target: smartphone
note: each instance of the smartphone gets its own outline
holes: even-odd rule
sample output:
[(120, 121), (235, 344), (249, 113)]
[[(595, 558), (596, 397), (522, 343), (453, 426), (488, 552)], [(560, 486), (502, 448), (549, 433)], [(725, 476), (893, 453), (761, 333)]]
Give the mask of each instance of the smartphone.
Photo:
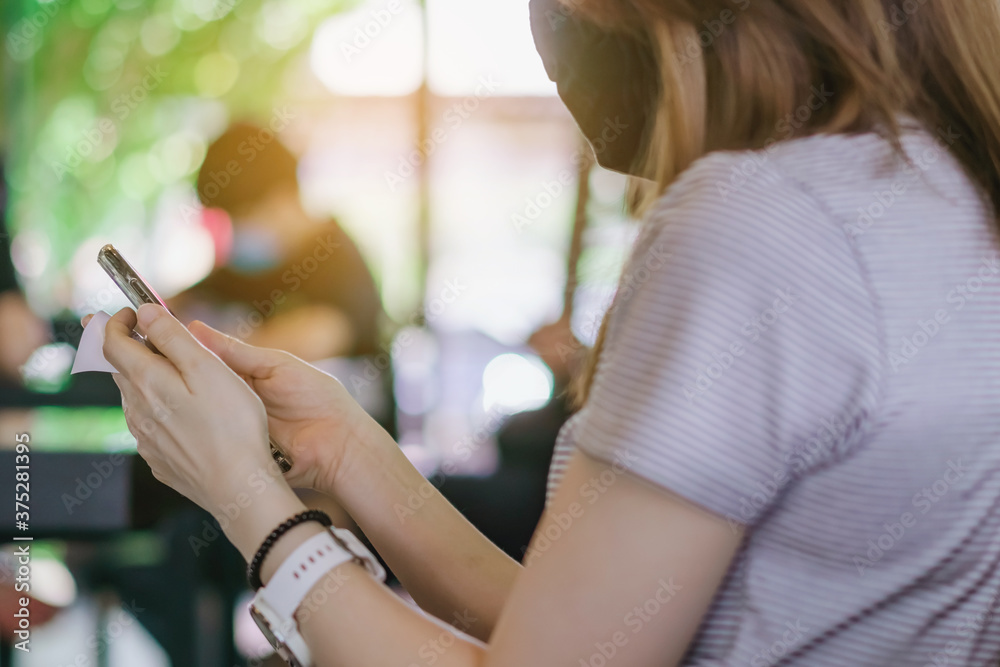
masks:
[(98, 255), (98, 263), (127, 297), (134, 308), (138, 309), (142, 304), (158, 304), (169, 311), (164, 301), (121, 254), (113, 245), (108, 244), (101, 249)]
[[(108, 244), (101, 249), (98, 255), (98, 262), (112, 280), (126, 296), (134, 308), (138, 309), (142, 304), (157, 304), (170, 311), (161, 297), (121, 254), (113, 245)], [(292, 466), (292, 462), (275, 440), (269, 436), (270, 447), (272, 456), (283, 473), (289, 471)], [(145, 344), (155, 353), (162, 354), (146, 339)]]

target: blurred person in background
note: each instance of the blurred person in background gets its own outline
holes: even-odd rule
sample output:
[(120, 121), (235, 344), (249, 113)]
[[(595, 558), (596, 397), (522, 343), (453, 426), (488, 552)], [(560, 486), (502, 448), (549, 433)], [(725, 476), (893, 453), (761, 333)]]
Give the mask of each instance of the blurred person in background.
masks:
[(253, 344), (286, 350), (308, 361), (345, 356), (360, 356), (378, 352), (381, 302), (374, 280), (355, 244), (334, 219), (318, 220), (304, 210), (300, 195), (296, 159), (271, 130), (244, 122), (230, 126), (209, 148), (197, 179), (197, 192), (206, 212), (206, 223), (216, 242), (218, 264), (209, 276), (174, 299), (172, 305), (187, 318), (198, 317)]
[[(285, 350), (311, 363), (335, 357), (358, 357), (379, 352), (379, 326), (383, 311), (376, 284), (357, 246), (334, 219), (316, 219), (304, 209), (300, 195), (297, 159), (271, 129), (244, 122), (233, 124), (209, 146), (197, 179), (197, 193), (205, 210), (205, 222), (216, 244), (219, 263), (208, 277), (171, 300), (171, 306), (185, 319), (199, 318), (255, 345)], [(345, 526), (351, 523), (343, 509), (328, 497), (315, 491), (299, 490), (299, 495), (308, 506), (326, 511)], [(379, 415), (379, 422), (391, 430), (394, 419), (392, 414), (391, 373), (380, 374), (379, 390), (389, 408)]]
[[(10, 252), (10, 237), (6, 227), (6, 184), (2, 164), (0, 162), (0, 385), (8, 385), (16, 392), (22, 381), (20, 369), (37, 348), (49, 342), (50, 332), (47, 324), (32, 311), (20, 290)], [(15, 584), (16, 567), (10, 563), (16, 559), (0, 553), (0, 656), (9, 656), (18, 626), (18, 619), (14, 614), (21, 608), (20, 599), (26, 596), (31, 598), (30, 609), (32, 622), (35, 627), (40, 627), (52, 619), (59, 610), (36, 599)]]
[(529, 337), (528, 344), (539, 356), (552, 372), (554, 386), (551, 400), (544, 406), (536, 410), (525, 411), (511, 416), (499, 431), (497, 436), (503, 460), (537, 469), (548, 469), (559, 430), (575, 410), (571, 388), (572, 379), (578, 376), (586, 349), (574, 334), (568, 317), (563, 317), (540, 328)]
[(22, 380), (20, 370), (35, 350), (49, 341), (50, 333), (48, 326), (32, 311), (18, 285), (11, 255), (11, 238), (6, 226), (6, 184), (2, 164), (0, 164), (0, 383), (9, 384), (20, 384)]
[[(737, 665), (908, 667), (996, 665), (1000, 651), (1000, 336), (1000, 69), (1000, 3), (969, 0), (898, 4), (880, 0), (534, 0), (536, 37), (550, 73), (577, 114), (634, 128), (645, 146), (630, 167), (650, 182), (645, 221), (581, 387), (582, 408), (563, 428), (553, 459), (547, 507), (523, 566), (506, 556), (465, 521), (333, 379), (282, 352), (253, 347), (195, 322), (187, 329), (158, 305), (122, 310), (108, 323), (105, 343), (141, 453), (161, 480), (206, 508), (245, 494), (247, 473), (268, 463), (267, 431), (289, 446), (296, 467), (225, 529), (251, 566), (262, 612), (306, 664), (384, 666), (433, 664), (439, 667)], [(369, 561), (304, 511), (289, 485), (324, 489), (342, 502), (426, 614), (406, 605), (360, 565)], [(654, 85), (631, 107), (642, 63), (652, 61)], [(149, 434), (139, 426), (173, 404), (175, 415)], [(159, 357), (130, 336), (137, 325), (166, 357)], [(326, 567), (309, 565), (314, 553), (336, 554)]]
[(444, 497), (452, 504), (479, 530), (510, 557), (521, 561), (544, 509), (547, 475), (559, 432), (575, 410), (571, 388), (572, 379), (578, 374), (586, 349), (572, 332), (568, 316), (537, 329), (529, 338), (528, 344), (552, 371), (554, 383), (552, 398), (542, 408), (520, 412), (507, 418), (496, 432), (496, 440), (499, 452), (499, 466), (490, 476), (452, 475), (442, 478), (439, 488)]

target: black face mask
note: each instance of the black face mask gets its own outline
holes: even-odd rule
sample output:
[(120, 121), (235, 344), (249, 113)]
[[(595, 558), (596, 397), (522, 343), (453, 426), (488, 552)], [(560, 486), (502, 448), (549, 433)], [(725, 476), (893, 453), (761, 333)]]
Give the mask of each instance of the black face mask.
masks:
[(559, 95), (592, 145), (598, 162), (603, 167), (628, 174), (637, 174), (638, 161), (643, 155), (659, 86), (654, 56), (649, 45), (626, 33), (608, 31), (575, 15), (573, 9), (553, 0), (530, 0), (532, 33), (549, 78), (557, 84)]

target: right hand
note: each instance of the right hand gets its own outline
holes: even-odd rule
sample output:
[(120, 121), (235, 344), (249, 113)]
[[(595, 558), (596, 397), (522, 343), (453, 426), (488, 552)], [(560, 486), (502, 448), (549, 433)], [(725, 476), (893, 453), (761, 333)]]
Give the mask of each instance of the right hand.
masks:
[(284, 477), (293, 487), (314, 489), (332, 494), (337, 485), (338, 474), (351, 454), (388, 436), (374, 420), (362, 409), (339, 381), (287, 352), (252, 346), (218, 331), (201, 322), (193, 322), (188, 329), (196, 338), (246, 381), (262, 400), (267, 411), (269, 432), (293, 462), (293, 467)]

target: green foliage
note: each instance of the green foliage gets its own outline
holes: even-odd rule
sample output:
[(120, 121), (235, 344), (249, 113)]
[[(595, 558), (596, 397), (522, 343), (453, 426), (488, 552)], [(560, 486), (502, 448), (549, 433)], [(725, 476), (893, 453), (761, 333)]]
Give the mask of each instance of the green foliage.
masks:
[(68, 278), (68, 264), (81, 241), (98, 234), (114, 235), (130, 228), (130, 236), (141, 234), (162, 196), (179, 183), (191, 183), (203, 156), (206, 144), (232, 117), (266, 119), (287, 95), (289, 66), (302, 61), (315, 26), (329, 15), (352, 7), (357, 0), (50, 0), (3, 0), (4, 42), (4, 94), (12, 231), (29, 229), (47, 238), (52, 250), (39, 286), (42, 291), (57, 290)]

